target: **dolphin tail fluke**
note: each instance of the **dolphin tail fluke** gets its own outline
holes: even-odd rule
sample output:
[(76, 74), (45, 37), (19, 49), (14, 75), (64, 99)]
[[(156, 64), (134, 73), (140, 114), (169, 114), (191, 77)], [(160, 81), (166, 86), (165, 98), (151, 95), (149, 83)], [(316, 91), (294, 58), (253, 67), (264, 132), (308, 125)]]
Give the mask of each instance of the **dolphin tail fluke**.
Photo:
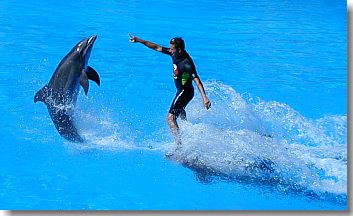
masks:
[(89, 84), (87, 75), (83, 69), (80, 76), (80, 83), (84, 90), (85, 94), (86, 95), (87, 95), (89, 87)]
[(88, 78), (88, 79), (93, 81), (97, 83), (98, 86), (100, 86), (100, 78), (98, 74), (92, 67), (88, 66), (87, 67), (86, 73)]
[(49, 89), (48, 85), (46, 85), (36, 93), (34, 97), (34, 103), (38, 102), (36, 101), (41, 101), (45, 103), (45, 100), (48, 96), (48, 87)]

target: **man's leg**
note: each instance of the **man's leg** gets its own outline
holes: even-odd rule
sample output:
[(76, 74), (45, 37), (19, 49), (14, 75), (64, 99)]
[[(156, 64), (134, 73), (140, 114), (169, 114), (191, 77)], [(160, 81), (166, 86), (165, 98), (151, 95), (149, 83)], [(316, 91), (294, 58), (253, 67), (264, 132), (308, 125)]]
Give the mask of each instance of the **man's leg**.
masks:
[(178, 123), (177, 125), (176, 117), (177, 119), (176, 115), (172, 114), (173, 113), (168, 113), (167, 120), (169, 126), (172, 133), (175, 138), (176, 142), (177, 145), (181, 145), (181, 138)]
[(187, 121), (186, 113), (185, 109), (182, 109), (181, 113), (180, 114), (180, 118), (185, 121)]
[(182, 91), (177, 93), (172, 103), (167, 117), (167, 121), (172, 133), (174, 136), (177, 144), (181, 146), (181, 137), (179, 129), (179, 127), (176, 120), (177, 120), (178, 116), (180, 116), (182, 120), (186, 120), (186, 115), (185, 108), (186, 106), (190, 101), (193, 97), (194, 93), (193, 88), (192, 88), (188, 90), (183, 89)]

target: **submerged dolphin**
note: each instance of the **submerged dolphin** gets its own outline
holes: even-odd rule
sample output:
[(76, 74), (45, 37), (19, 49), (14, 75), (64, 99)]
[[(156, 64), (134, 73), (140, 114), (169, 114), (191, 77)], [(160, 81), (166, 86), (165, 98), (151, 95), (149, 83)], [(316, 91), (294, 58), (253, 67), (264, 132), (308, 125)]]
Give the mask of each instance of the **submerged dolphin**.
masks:
[(100, 86), (100, 79), (98, 73), (87, 64), (95, 41), (98, 36), (94, 35), (89, 38), (81, 40), (78, 44), (74, 46), (70, 52), (62, 59), (51, 78), (48, 84), (47, 84), (34, 95), (34, 103), (41, 101), (46, 105), (53, 122), (60, 135), (69, 140), (76, 142), (84, 142), (83, 138), (79, 135), (76, 127), (73, 121), (73, 114), (79, 91), (79, 86), (82, 86), (86, 95), (88, 91), (89, 87), (88, 79), (92, 80)]

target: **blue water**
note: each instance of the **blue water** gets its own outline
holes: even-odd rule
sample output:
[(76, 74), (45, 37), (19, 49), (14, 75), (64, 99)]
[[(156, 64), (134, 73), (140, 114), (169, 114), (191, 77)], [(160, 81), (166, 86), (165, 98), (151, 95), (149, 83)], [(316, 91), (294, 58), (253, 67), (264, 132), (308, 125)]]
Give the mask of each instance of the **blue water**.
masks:
[[(260, 0), (250, 1), (214, 1), (210, 0), (192, 1), (66, 1), (5, 1), (0, 2), (0, 102), (2, 112), (0, 138), (2, 147), (0, 151), (0, 209), (33, 210), (247, 210), (347, 210), (347, 74), (346, 1), (314, 1)], [(92, 83), (87, 97), (80, 93), (75, 115), (81, 133), (88, 141), (82, 144), (71, 143), (58, 134), (43, 103), (33, 104), (33, 95), (46, 84), (60, 61), (78, 41), (94, 34), (98, 35), (88, 64), (101, 74), (101, 88)], [(175, 91), (172, 76), (172, 65), (169, 57), (153, 51), (140, 44), (129, 43), (128, 33), (167, 46), (171, 37), (180, 36), (186, 40), (186, 48), (193, 58), (212, 105), (210, 110), (203, 110), (201, 96), (197, 90), (194, 98), (187, 108), (188, 122), (179, 122), (184, 146), (172, 161), (164, 158), (164, 153), (175, 147), (165, 119)], [(266, 169), (261, 162), (267, 159), (271, 161)]]

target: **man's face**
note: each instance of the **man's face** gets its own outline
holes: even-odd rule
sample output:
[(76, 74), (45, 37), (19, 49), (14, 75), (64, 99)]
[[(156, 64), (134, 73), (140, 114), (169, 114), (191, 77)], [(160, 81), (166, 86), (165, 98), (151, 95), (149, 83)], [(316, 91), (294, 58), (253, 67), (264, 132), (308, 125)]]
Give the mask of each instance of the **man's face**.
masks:
[(176, 49), (174, 44), (170, 44), (170, 47), (169, 51), (173, 56), (177, 58), (179, 55), (179, 53)]

